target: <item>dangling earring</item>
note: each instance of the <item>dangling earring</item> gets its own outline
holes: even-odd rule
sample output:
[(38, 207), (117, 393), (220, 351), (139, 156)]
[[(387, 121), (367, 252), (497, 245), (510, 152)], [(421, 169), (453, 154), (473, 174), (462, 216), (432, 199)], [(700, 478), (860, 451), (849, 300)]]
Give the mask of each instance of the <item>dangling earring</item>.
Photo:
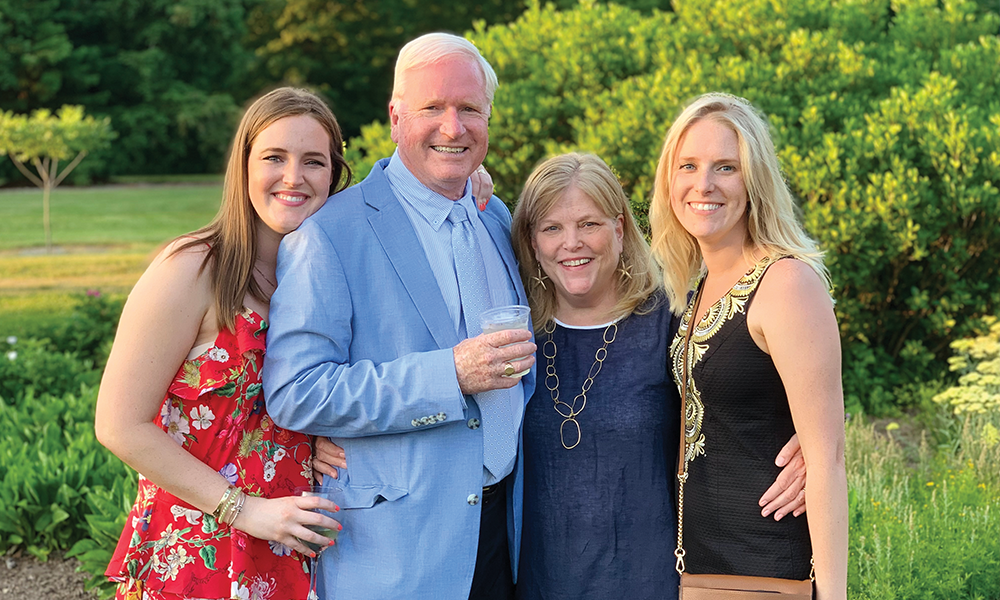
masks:
[(540, 268), (540, 264), (536, 263), (537, 273), (532, 279), (536, 286), (541, 287), (543, 290), (547, 289), (545, 283), (548, 278)]
[(620, 253), (620, 265), (618, 268), (618, 272), (623, 280), (632, 280), (632, 272), (631, 274), (632, 267), (626, 263), (625, 257), (624, 253)]

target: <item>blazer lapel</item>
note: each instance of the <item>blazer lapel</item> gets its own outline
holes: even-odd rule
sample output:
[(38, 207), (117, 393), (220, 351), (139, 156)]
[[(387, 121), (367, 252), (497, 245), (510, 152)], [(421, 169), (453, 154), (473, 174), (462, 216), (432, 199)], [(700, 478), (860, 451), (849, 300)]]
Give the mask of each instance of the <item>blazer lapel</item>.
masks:
[(458, 335), (446, 309), (444, 299), (408, 216), (391, 189), (383, 172), (385, 162), (380, 161), (373, 167), (372, 172), (362, 185), (365, 202), (375, 210), (368, 216), (368, 221), (397, 274), (439, 348), (453, 347), (459, 343)]

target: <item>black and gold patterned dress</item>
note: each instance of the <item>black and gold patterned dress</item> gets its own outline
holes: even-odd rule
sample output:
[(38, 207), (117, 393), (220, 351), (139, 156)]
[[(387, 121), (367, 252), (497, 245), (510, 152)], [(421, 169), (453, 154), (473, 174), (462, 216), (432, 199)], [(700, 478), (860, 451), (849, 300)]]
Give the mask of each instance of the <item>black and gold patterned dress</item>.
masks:
[[(765, 576), (802, 580), (809, 577), (811, 549), (806, 517), (786, 517), (780, 522), (761, 516), (758, 500), (779, 474), (773, 460), (783, 446), (795, 432), (785, 390), (771, 357), (758, 348), (750, 336), (746, 316), (759, 283), (773, 260), (765, 257), (712, 306), (703, 320), (698, 323), (691, 336), (689, 369), (692, 380), (688, 393), (686, 444), (689, 476), (685, 488), (683, 529), (687, 572)], [(675, 381), (682, 381), (684, 342), (693, 308), (690, 303), (680, 322), (670, 350)]]

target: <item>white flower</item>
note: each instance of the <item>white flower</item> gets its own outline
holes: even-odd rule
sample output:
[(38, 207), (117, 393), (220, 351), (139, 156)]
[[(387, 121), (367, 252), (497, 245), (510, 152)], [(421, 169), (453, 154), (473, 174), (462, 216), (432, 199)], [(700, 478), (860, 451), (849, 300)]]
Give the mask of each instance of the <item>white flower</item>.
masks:
[(191, 410), (191, 423), (195, 429), (201, 430), (210, 428), (215, 416), (211, 409), (206, 405), (201, 405)]
[(311, 482), (313, 479), (312, 457), (311, 455), (305, 459), (302, 464), (303, 468), (301, 474), (306, 480)]
[(178, 547), (180, 548), (171, 549), (167, 557), (166, 562), (162, 562), (155, 568), (163, 577), (171, 580), (175, 580), (179, 570), (188, 564), (195, 562), (194, 557), (188, 556), (185, 547)]
[(18, 355), (17, 352), (12, 350), (6, 353), (6, 356), (9, 361), (15, 361)]
[(17, 343), (17, 337), (15, 336), (9, 336), (5, 339), (9, 345), (13, 345)]
[(172, 505), (170, 509), (175, 521), (179, 518), (184, 517), (190, 525), (197, 525), (203, 513), (200, 511), (189, 509), (179, 505)]
[(285, 457), (287, 453), (284, 448), (279, 448), (274, 452), (273, 459), (274, 463), (281, 461)]
[(161, 538), (154, 543), (154, 553), (168, 547), (176, 545), (180, 539), (180, 532), (173, 529), (172, 525), (168, 524), (161, 535)]
[(225, 362), (229, 360), (229, 355), (226, 350), (221, 348), (214, 347), (209, 350), (207, 355), (209, 359), (218, 362)]
[(273, 554), (277, 556), (287, 556), (292, 554), (293, 550), (288, 546), (276, 541), (268, 541), (269, 546)]
[(178, 407), (174, 406), (172, 402), (167, 402), (161, 410), (161, 416), (163, 424), (167, 427), (167, 432), (177, 443), (182, 445), (185, 441), (185, 434), (190, 434), (190, 428), (188, 419)]
[(250, 586), (250, 600), (267, 600), (271, 598), (276, 590), (277, 585), (274, 579), (272, 578), (267, 581), (263, 580), (258, 574), (254, 579)]
[(248, 588), (242, 585), (237, 581), (232, 581), (231, 588), (231, 599), (245, 600), (249, 600), (250, 597)]
[(265, 481), (268, 482), (272, 481), (275, 475), (276, 470), (275, 467), (275, 463), (272, 461), (267, 461), (264, 465), (263, 476)]

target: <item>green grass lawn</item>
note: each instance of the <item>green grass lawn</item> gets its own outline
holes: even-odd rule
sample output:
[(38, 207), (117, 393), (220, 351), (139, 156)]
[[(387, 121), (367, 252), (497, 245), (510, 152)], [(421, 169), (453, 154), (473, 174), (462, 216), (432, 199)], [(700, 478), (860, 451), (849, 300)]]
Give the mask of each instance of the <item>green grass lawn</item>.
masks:
[(0, 334), (21, 336), (64, 318), (75, 304), (77, 295), (93, 289), (106, 293), (124, 294), (128, 292), (146, 267), (156, 249), (166, 241), (208, 223), (216, 213), (221, 197), (221, 184), (215, 179), (178, 185), (156, 185), (140, 184), (78, 188), (57, 188), (52, 195), (51, 221), (54, 246), (52, 253), (45, 253), (42, 223), (41, 191), (36, 189), (0, 191)]
[[(57, 188), (51, 195), (51, 223), (53, 244), (57, 246), (109, 246), (136, 245), (151, 249), (161, 243), (209, 222), (217, 211), (221, 197), (221, 184), (217, 183), (175, 185), (140, 185), (101, 186), (86, 188)], [(36, 188), (0, 192), (0, 250), (22, 249), (45, 246), (42, 224), (42, 192)]]

